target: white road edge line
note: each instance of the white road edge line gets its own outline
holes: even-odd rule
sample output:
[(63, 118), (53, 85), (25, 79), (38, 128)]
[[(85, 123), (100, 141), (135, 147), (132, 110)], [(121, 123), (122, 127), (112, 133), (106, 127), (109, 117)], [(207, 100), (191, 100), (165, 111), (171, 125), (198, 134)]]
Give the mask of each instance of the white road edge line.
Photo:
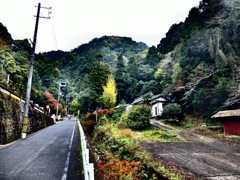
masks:
[(74, 135), (75, 127), (76, 124), (75, 123), (73, 130), (70, 143), (67, 157), (64, 168), (63, 173), (61, 180), (66, 180), (67, 176), (68, 169), (69, 165), (70, 155), (72, 146), (73, 140)]

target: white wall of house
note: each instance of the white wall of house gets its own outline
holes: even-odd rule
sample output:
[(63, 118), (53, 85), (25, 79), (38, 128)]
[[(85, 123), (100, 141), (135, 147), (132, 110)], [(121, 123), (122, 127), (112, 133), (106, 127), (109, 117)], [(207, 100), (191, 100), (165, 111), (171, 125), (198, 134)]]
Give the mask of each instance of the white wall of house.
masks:
[(158, 102), (154, 104), (153, 103), (151, 110), (152, 116), (154, 117), (158, 116), (162, 116), (163, 108), (163, 103), (162, 102)]
[(126, 106), (126, 111), (127, 111), (133, 107), (133, 105), (129, 104)]

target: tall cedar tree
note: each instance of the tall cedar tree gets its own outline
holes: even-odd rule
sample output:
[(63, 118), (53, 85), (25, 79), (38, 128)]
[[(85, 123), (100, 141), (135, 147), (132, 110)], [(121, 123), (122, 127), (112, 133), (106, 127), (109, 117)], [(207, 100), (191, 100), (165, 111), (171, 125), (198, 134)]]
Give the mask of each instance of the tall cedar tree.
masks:
[(119, 103), (125, 96), (125, 90), (126, 92), (125, 84), (125, 80), (124, 82), (125, 76), (125, 67), (123, 59), (123, 55), (122, 54), (118, 56), (117, 67), (116, 73), (115, 76), (116, 85), (118, 90), (118, 97), (117, 99)]
[(139, 95), (139, 92), (142, 90), (138, 90), (136, 84), (137, 84), (139, 80), (138, 79), (139, 75), (138, 77), (139, 69), (138, 71), (139, 64), (135, 58), (134, 57), (130, 57), (132, 58), (129, 58), (128, 63), (126, 67), (126, 74), (125, 83), (124, 83), (126, 88), (127, 86), (126, 93), (124, 99), (127, 102), (132, 102), (135, 97)]
[(94, 66), (89, 74), (89, 86), (91, 90), (90, 93), (91, 103), (90, 108), (94, 109), (97, 107), (101, 106), (102, 102), (101, 98), (103, 93), (103, 89), (102, 86), (106, 84), (109, 74), (111, 73), (108, 65), (101, 62), (101, 57), (100, 56), (96, 56), (97, 60)]
[(151, 48), (150, 46), (145, 62), (146, 60), (145, 64), (149, 64), (150, 66), (154, 68), (154, 67), (156, 68), (158, 63), (160, 62), (160, 58), (158, 54), (158, 49), (154, 46), (152, 46)]

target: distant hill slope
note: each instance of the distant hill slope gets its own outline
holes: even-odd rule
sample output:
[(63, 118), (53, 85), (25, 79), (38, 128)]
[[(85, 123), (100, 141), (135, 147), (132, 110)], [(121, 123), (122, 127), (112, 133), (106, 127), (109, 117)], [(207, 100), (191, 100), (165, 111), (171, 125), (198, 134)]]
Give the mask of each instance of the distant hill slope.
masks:
[(108, 36), (104, 36), (102, 37), (93, 39), (89, 43), (83, 44), (74, 49), (69, 52), (58, 51), (54, 51), (43, 53), (44, 56), (49, 58), (54, 61), (58, 60), (60, 62), (59, 66), (66, 68), (66, 64), (73, 69), (79, 68), (80, 72), (90, 72), (84, 68), (91, 67), (95, 59), (96, 54), (102, 54), (103, 58), (103, 62), (108, 63), (113, 71), (116, 65), (117, 57), (121, 54), (127, 58), (134, 57), (138, 57), (142, 60), (146, 54), (148, 47), (147, 45), (141, 42), (140, 43), (133, 41), (130, 37)]
[(4, 46), (2, 45), (7, 45), (11, 44), (11, 43), (13, 40), (10, 33), (8, 31), (6, 27), (0, 22), (0, 47)]
[[(68, 52), (60, 51), (54, 51), (37, 54), (35, 59), (32, 98), (41, 101), (43, 105), (45, 101), (43, 94), (43, 90), (48, 89), (57, 99), (58, 89), (58, 83), (61, 79), (67, 82), (68, 88), (65, 93), (70, 97), (76, 97), (79, 101), (85, 101), (89, 95), (89, 74), (96, 63), (96, 55), (100, 53), (103, 57), (101, 61), (109, 67), (113, 76), (117, 79), (118, 93), (118, 101), (123, 100), (129, 103), (136, 97), (151, 90), (154, 94), (162, 94), (168, 96), (173, 100), (181, 104), (184, 112), (192, 115), (206, 117), (208, 118), (217, 111), (223, 109), (233, 109), (240, 108), (240, 91), (239, 87), (240, 75), (240, 38), (239, 34), (240, 30), (240, 5), (239, 0), (202, 0), (199, 6), (191, 9), (188, 16), (185, 21), (178, 24), (174, 24), (170, 29), (157, 47), (147, 47), (147, 45), (141, 42), (135, 42), (130, 37), (106, 36), (94, 39), (88, 43), (83, 44)], [(6, 83), (7, 74), (10, 74), (10, 82), (7, 86), (24, 96), (26, 82), (29, 63), (28, 61), (31, 47), (27, 40), (13, 40), (5, 27), (1, 23), (0, 30), (0, 75), (3, 77), (1, 82)], [(61, 99), (62, 102), (66, 100)]]
[[(13, 40), (10, 34), (5, 26), (0, 22), (0, 83), (6, 86), (14, 91), (24, 98), (25, 98), (26, 94), (26, 89), (28, 77), (29, 65), (29, 61), (31, 50), (31, 46), (27, 39), (21, 40)], [(33, 77), (32, 87), (31, 94), (31, 100), (45, 107), (46, 103), (44, 95), (44, 90), (52, 86), (53, 86), (53, 82), (47, 83), (47, 81), (51, 81), (57, 76), (58, 78), (59, 74), (58, 71), (55, 71), (54, 63), (50, 62), (40, 55), (36, 55), (35, 58)], [(56, 89), (55, 93), (57, 91), (57, 87)]]
[(118, 56), (123, 55), (126, 65), (129, 58), (135, 57), (139, 63), (142, 63), (145, 58), (146, 58), (148, 50), (148, 46), (140, 41), (140, 43), (133, 41), (130, 37), (108, 36), (104, 36), (102, 37), (93, 39), (89, 43), (83, 44), (74, 49), (69, 52), (55, 51), (43, 53), (44, 56), (49, 58), (53, 60), (58, 66), (58, 67), (62, 73), (62, 79), (66, 79), (69, 85), (69, 92), (70, 96), (77, 96), (80, 90), (84, 90), (83, 80), (85, 76), (90, 72), (95, 63), (97, 54), (103, 55), (102, 62), (108, 64), (113, 74), (115, 74)]

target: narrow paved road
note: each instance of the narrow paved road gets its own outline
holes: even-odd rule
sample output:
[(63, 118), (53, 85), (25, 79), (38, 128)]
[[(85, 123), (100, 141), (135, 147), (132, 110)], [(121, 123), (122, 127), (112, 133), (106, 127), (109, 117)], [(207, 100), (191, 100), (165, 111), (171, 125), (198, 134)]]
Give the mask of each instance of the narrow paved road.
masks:
[(58, 123), (28, 136), (25, 140), (20, 140), (8, 146), (4, 147), (0, 149), (0, 180), (10, 179), (25, 180), (55, 180), (76, 179), (80, 180), (84, 178), (81, 173), (81, 163), (78, 159), (79, 153), (79, 137), (78, 126), (74, 118), (70, 119), (66, 118), (65, 120)]

